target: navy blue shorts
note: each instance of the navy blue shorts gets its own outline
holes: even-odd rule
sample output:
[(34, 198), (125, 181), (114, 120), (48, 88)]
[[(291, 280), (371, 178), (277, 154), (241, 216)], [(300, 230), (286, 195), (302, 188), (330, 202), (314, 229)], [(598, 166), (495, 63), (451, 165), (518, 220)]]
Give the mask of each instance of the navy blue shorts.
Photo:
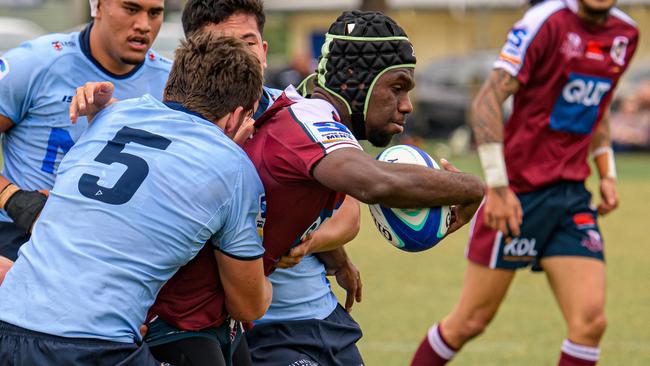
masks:
[(254, 365), (259, 366), (362, 366), (364, 362), (355, 343), (363, 336), (360, 327), (339, 304), (336, 309), (324, 321), (315, 319), (269, 323), (257, 325), (245, 332)]
[(162, 364), (155, 360), (145, 344), (139, 347), (136, 343), (131, 344), (92, 339), (72, 338), (65, 338), (28, 330), (0, 321), (0, 366), (45, 366), (49, 365), (56, 366), (86, 366), (90, 365), (123, 366), (159, 366)]
[(30, 235), (17, 227), (12, 222), (0, 222), (0, 256), (6, 257), (14, 262), (17, 258), (18, 251), (21, 246), (29, 240)]
[[(243, 330), (240, 322), (229, 319), (226, 319), (220, 326), (197, 331), (187, 331), (181, 330), (166, 322), (160, 318), (156, 318), (147, 324), (149, 328), (144, 340), (149, 346), (153, 354), (161, 360), (174, 364), (181, 364), (176, 357), (183, 357), (178, 353), (190, 353), (192, 349), (196, 348), (189, 339), (202, 339), (195, 342), (202, 347), (215, 347), (214, 353), (221, 353), (221, 356), (213, 356), (223, 358), (226, 366), (233, 366), (233, 359), (241, 356), (246, 358), (248, 353), (247, 348), (238, 347), (243, 336)], [(244, 356), (235, 352), (245, 352)], [(186, 340), (181, 345), (178, 341)], [(203, 353), (208, 354), (207, 350)], [(175, 357), (167, 356), (171, 355)], [(212, 363), (214, 365), (216, 361)]]
[(523, 268), (532, 265), (533, 270), (541, 270), (540, 261), (543, 257), (558, 256), (578, 256), (604, 260), (603, 243), (597, 221), (597, 211), (590, 205), (591, 195), (586, 189), (583, 182), (575, 182), (563, 181), (530, 193), (517, 194), (524, 213), (520, 236), (512, 239), (510, 243), (506, 243), (502, 234), (484, 225), (483, 205), (479, 208), (472, 226), (467, 256), (470, 261), (493, 268), (510, 269)]

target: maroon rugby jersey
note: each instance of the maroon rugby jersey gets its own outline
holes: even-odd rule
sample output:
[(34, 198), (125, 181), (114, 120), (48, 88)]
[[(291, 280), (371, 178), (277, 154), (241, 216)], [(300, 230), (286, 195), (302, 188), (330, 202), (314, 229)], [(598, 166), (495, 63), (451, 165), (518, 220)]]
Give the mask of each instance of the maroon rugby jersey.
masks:
[(520, 193), (532, 191), (561, 180), (581, 181), (586, 179), (590, 173), (587, 158), (592, 133), (608, 107), (618, 80), (627, 67), (637, 45), (638, 31), (633, 20), (617, 8), (612, 9), (603, 25), (587, 24), (576, 15), (577, 0), (550, 0), (530, 9), (519, 22), (514, 25), (494, 67), (503, 69), (518, 79), (520, 83), (519, 91), (515, 94), (513, 112), (505, 127), (504, 139), (506, 164), (511, 187), (516, 192)]
[(316, 230), (343, 202), (345, 195), (325, 187), (313, 178), (312, 169), (326, 155), (340, 148), (362, 148), (347, 127), (341, 123), (338, 113), (330, 103), (319, 99), (306, 99), (298, 95), (293, 87), (289, 87), (276, 101), (256, 122), (257, 131), (243, 148), (253, 162), (263, 183), (267, 201), (266, 208), (266, 222), (264, 226), (264, 262), (266, 274), (272, 273), (276, 261), (292, 247), (301, 242), (307, 234)]
[(156, 301), (149, 311), (147, 322), (157, 316), (179, 329), (194, 331), (221, 325), (227, 317), (223, 287), (220, 280), (217, 264), (214, 254), (214, 247), (208, 243), (200, 251), (195, 257), (178, 271), (162, 288), (157, 297)]
[[(311, 175), (311, 171), (317, 162), (329, 153), (343, 147), (361, 148), (352, 134), (339, 120), (338, 113), (327, 101), (301, 98), (291, 86), (256, 122), (257, 132), (245, 145), (244, 149), (253, 162), (264, 185), (267, 200), (265, 216), (258, 218), (259, 230), (263, 228), (265, 253), (264, 257), (265, 275), (271, 274), (274, 265), (290, 248), (300, 242), (305, 235), (316, 230), (341, 204), (346, 196), (320, 185)], [(205, 245), (196, 257), (176, 273), (163, 287), (148, 314), (147, 321), (157, 316), (166, 322), (182, 330), (198, 330), (221, 325), (227, 316), (223, 288), (219, 278), (217, 265), (211, 245)]]

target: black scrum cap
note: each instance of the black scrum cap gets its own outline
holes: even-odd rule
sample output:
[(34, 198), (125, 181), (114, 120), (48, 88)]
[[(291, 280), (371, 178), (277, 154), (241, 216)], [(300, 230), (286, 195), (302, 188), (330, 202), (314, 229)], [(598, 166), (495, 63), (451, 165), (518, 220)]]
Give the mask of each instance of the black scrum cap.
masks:
[(397, 68), (414, 68), (416, 61), (414, 49), (405, 32), (394, 20), (380, 12), (368, 11), (349, 11), (343, 13), (330, 27), (325, 39), (317, 71), (317, 84), (344, 102), (351, 116), (354, 136), (358, 139), (365, 139), (365, 120), (369, 99), (376, 82), (384, 72)]

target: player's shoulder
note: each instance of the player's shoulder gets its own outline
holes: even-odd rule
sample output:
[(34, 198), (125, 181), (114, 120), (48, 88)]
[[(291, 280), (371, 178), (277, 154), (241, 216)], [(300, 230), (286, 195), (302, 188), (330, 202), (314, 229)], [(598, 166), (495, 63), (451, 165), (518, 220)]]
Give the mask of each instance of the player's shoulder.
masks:
[(521, 20), (517, 22), (516, 26), (533, 30), (537, 30), (550, 20), (553, 19), (553, 15), (557, 14), (563, 11), (571, 12), (570, 11), (565, 1), (561, 0), (546, 0), (532, 7), (526, 12)]
[(147, 53), (147, 55), (144, 64), (145, 67), (155, 70), (158, 70), (166, 73), (170, 72), (172, 64), (171, 60), (163, 56), (156, 51), (151, 48)]
[(302, 135), (322, 147), (328, 153), (341, 147), (351, 146), (356, 148), (361, 149), (360, 145), (348, 127), (340, 119), (339, 113), (331, 103), (322, 99), (305, 98), (299, 95), (292, 86), (285, 90), (285, 95), (295, 102), (288, 107), (292, 120), (296, 122), (306, 134)]
[(634, 19), (626, 13), (619, 8), (615, 7), (610, 10), (610, 15), (615, 22), (617, 22), (620, 27), (625, 28), (630, 32), (635, 33), (633, 34), (638, 34), (638, 26)]
[(273, 101), (277, 100), (282, 94), (283, 90), (270, 87), (266, 86), (263, 86), (263, 92)]
[(284, 92), (287, 98), (293, 102), (288, 108), (292, 118), (301, 125), (311, 125), (322, 122), (340, 122), (338, 112), (332, 104), (325, 100), (312, 98), (305, 98), (298, 93), (293, 86), (289, 86)]
[(7, 52), (3, 57), (8, 60), (28, 64), (30, 68), (35, 69), (39, 66), (46, 66), (55, 62), (59, 59), (72, 54), (76, 54), (80, 52), (79, 41), (79, 32), (73, 32), (71, 33), (55, 33), (44, 35), (34, 39), (24, 42), (16, 48)]

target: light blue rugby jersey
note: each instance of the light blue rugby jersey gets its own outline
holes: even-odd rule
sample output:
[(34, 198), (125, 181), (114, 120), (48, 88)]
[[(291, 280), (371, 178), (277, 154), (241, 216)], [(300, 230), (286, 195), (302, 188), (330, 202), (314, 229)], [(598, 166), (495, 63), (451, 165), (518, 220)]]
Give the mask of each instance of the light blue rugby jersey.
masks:
[(336, 308), (338, 301), (331, 288), (330, 283), (326, 276), (326, 271), (322, 262), (314, 254), (305, 256), (296, 266), (286, 269), (277, 269), (268, 277), (273, 286), (273, 295), (270, 307), (261, 319), (257, 320), (255, 324), (296, 320), (317, 319), (322, 320), (329, 316)]
[[(51, 34), (26, 42), (2, 56), (0, 71), (0, 113), (13, 121), (16, 125), (2, 135), (2, 145), (4, 162), (3, 175), (23, 189), (52, 189), (56, 172), (61, 159), (88, 126), (85, 117), (80, 118), (76, 125), (72, 125), (69, 119), (69, 105), (76, 88), (90, 81), (112, 81), (115, 85), (115, 98), (126, 99), (150, 94), (160, 100), (172, 63), (150, 49), (144, 62), (126, 75), (114, 75), (102, 67), (90, 54), (89, 38), (91, 24), (84, 31), (67, 34)], [(0, 221), (11, 221), (4, 211), (0, 209)]]
[(19, 257), (0, 288), (0, 320), (28, 329), (65, 337), (97, 338), (121, 342), (132, 342), (140, 337), (138, 330), (162, 285), (183, 265), (189, 261), (209, 238), (218, 249), (233, 257), (251, 259), (261, 257), (264, 251), (256, 227), (256, 219), (262, 217), (263, 187), (253, 165), (244, 152), (215, 125), (194, 115), (170, 109), (150, 95), (119, 102), (99, 113), (94, 122), (61, 162), (55, 185), (28, 243), (21, 248)]

